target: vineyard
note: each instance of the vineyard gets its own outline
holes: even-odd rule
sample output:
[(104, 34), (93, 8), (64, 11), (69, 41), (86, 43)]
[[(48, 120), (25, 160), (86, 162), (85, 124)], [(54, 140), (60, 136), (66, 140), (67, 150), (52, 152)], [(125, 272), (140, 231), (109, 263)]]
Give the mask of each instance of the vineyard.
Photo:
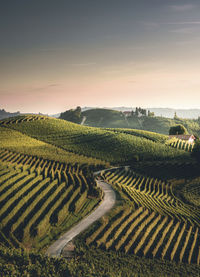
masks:
[(170, 141), (166, 143), (172, 147), (176, 148), (180, 150), (184, 150), (190, 152), (192, 152), (194, 145), (194, 143), (190, 143), (186, 141), (179, 139), (170, 139), (172, 140), (168, 140)]
[(148, 131), (134, 129), (118, 128), (109, 128), (105, 130), (109, 130), (117, 133), (117, 132), (131, 135), (147, 139), (151, 141), (157, 142), (164, 143), (168, 140), (168, 136), (166, 135), (156, 133)]
[(150, 210), (155, 211), (161, 214), (171, 216), (169, 217), (174, 217), (178, 220), (184, 221), (188, 220), (192, 223), (196, 224), (200, 227), (200, 210), (194, 211), (193, 207), (190, 206), (184, 203), (173, 194), (172, 184), (165, 182), (161, 180), (150, 177), (142, 176), (144, 175), (137, 174), (130, 170), (126, 171), (126, 170), (119, 169), (114, 171), (105, 171), (102, 175), (103, 179), (107, 182), (118, 187), (120, 189), (132, 200), (137, 207), (141, 205), (146, 208)]
[[(42, 272), (42, 263), (46, 264), (50, 273), (61, 272), (61, 276), (69, 270), (75, 277), (80, 271), (83, 276), (95, 276), (96, 272), (101, 276), (105, 276), (109, 270), (113, 258), (118, 266), (121, 277), (125, 271), (128, 276), (132, 276), (132, 268), (138, 268), (138, 272), (147, 272), (146, 277), (155, 267), (158, 273), (162, 267), (167, 275), (174, 268), (187, 277), (186, 273), (197, 273), (200, 260), (200, 212), (199, 165), (191, 156), (192, 146), (179, 140), (168, 145), (167, 136), (142, 130), (118, 129), (105, 129), (83, 126), (61, 120), (39, 115), (26, 115), (0, 121), (0, 271), (15, 276), (10, 268), (1, 264), (3, 260), (16, 266), (12, 267), (19, 270), (16, 264), (22, 264), (26, 273), (34, 272), (33, 263), (37, 263), (37, 272)], [(38, 254), (33, 254), (32, 250), (44, 252), (49, 245), (89, 213), (93, 211), (100, 201), (103, 194), (97, 186), (93, 175), (93, 171), (99, 171), (96, 177), (112, 185), (116, 192), (116, 205), (112, 210), (84, 232), (79, 235), (83, 243), (79, 245), (79, 237), (75, 241), (76, 246), (75, 253), (78, 257), (69, 262), (61, 260), (55, 261)], [(180, 267), (176, 267), (175, 263), (179, 263)], [(113, 272), (117, 271), (114, 265)], [(122, 273), (119, 268), (124, 268)]]
[[(23, 165), (24, 168), (28, 168), (31, 173), (34, 169), (40, 172), (44, 172), (46, 177), (49, 173), (53, 174), (64, 171), (71, 170), (73, 172), (80, 169), (84, 169), (87, 165), (79, 163), (78, 162), (70, 164), (71, 163), (63, 163), (59, 161), (52, 160), (40, 158), (41, 157), (35, 156), (27, 155), (7, 150), (3, 149), (5, 150), (0, 150), (0, 161), (12, 165)], [(96, 165), (97, 170), (98, 169), (98, 165)]]
[(57, 260), (32, 251), (28, 252), (22, 249), (18, 249), (5, 247), (0, 247), (0, 268), (1, 276), (66, 276), (70, 277), (71, 275), (69, 270), (69, 266), (64, 259)]
[(85, 164), (90, 165), (95, 167), (100, 165), (102, 166), (109, 167), (109, 164), (102, 160), (78, 154), (62, 149), (58, 146), (53, 145), (47, 142), (32, 138), (22, 133), (9, 128), (7, 128), (0, 126), (0, 139), (1, 143), (0, 146), (0, 150), (4, 151), (6, 148), (6, 150), (24, 155), (34, 156), (39, 158), (46, 159), (68, 163), (73, 164), (78, 163), (83, 165)]
[[(73, 166), (56, 163), (51, 161), (49, 162), (42, 160), (21, 156), (22, 163), (17, 166), (8, 166), (3, 161), (0, 166), (0, 180), (1, 184), (0, 191), (0, 228), (1, 244), (8, 246), (21, 247), (31, 247), (37, 243), (41, 245), (46, 241), (38, 243), (40, 241), (46, 239), (53, 229), (57, 228), (66, 222), (72, 223), (86, 214), (96, 205), (97, 200), (87, 198), (90, 193), (91, 185), (86, 179), (81, 169), (77, 166)], [(3, 160), (9, 157), (12, 159), (19, 159), (20, 155), (8, 153), (4, 153)], [(27, 166), (22, 166), (23, 160), (27, 162)]]
[(174, 195), (173, 188), (173, 184), (168, 183), (161, 180), (137, 174), (129, 169), (124, 169), (120, 168), (118, 169), (106, 170), (101, 173), (101, 178), (112, 185), (123, 194), (125, 198), (129, 199), (131, 205), (124, 207), (118, 207), (110, 220), (102, 219), (100, 224), (91, 232), (86, 237), (86, 243), (90, 246), (100, 247), (101, 249), (118, 251), (130, 254), (134, 254), (149, 258), (158, 258), (170, 260), (178, 262), (193, 263), (199, 265), (200, 259), (200, 237), (199, 233), (200, 221), (200, 209), (195, 209), (191, 206), (183, 202)]
[(26, 115), (24, 116), (17, 116), (12, 118), (12, 117), (0, 121), (0, 125), (5, 126), (11, 124), (16, 124), (24, 122), (28, 122), (38, 120), (45, 120), (49, 118), (47, 116), (33, 115)]
[(82, 126), (62, 120), (50, 118), (46, 118), (45, 120), (20, 121), (20, 125), (19, 123), (6, 124), (6, 128), (18, 131), (29, 137), (36, 139), (41, 142), (47, 143), (59, 148), (77, 155), (83, 155), (84, 157), (88, 157), (99, 160), (105, 164), (105, 162), (115, 164), (127, 162), (131, 160), (135, 154), (142, 160), (158, 160), (178, 158), (184, 159), (190, 154), (170, 147), (160, 142), (159, 140), (163, 136), (154, 134), (154, 137), (160, 137), (155, 141), (145, 138), (144, 134), (140, 136), (121, 132), (115, 132), (98, 128)]
[(134, 210), (122, 210), (116, 214), (112, 221), (106, 222), (102, 222), (100, 226), (91, 234), (86, 239), (86, 243), (90, 246), (94, 245), (95, 247), (99, 247), (103, 249), (110, 250), (121, 251), (130, 254), (135, 254), (149, 258), (159, 258), (178, 261), (177, 262), (195, 263), (199, 265), (200, 260), (199, 245), (199, 229), (186, 222), (182, 222), (146, 209), (141, 207)]

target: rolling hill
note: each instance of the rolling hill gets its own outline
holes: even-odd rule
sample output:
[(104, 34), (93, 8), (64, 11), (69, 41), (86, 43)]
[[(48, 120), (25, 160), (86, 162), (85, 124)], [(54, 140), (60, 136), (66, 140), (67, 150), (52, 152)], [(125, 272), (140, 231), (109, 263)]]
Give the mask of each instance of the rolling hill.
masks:
[[(105, 276), (109, 270), (111, 276), (115, 277), (116, 269), (111, 265), (115, 259), (120, 276), (132, 276), (129, 274), (140, 272), (142, 277), (160, 273), (170, 276), (195, 276), (199, 270), (200, 255), (199, 250), (199, 218), (200, 212), (198, 204), (199, 186), (199, 165), (191, 157), (192, 147), (187, 147), (181, 142), (177, 142), (170, 146), (168, 142), (168, 136), (148, 131), (129, 128), (101, 128), (84, 126), (62, 120), (39, 115), (23, 115), (0, 121), (0, 251), (0, 268), (4, 275), (13, 275), (16, 271), (19, 277), (22, 270), (33, 276), (41, 273), (45, 276), (52, 275), (57, 272), (58, 276), (93, 276)], [(98, 177), (111, 184), (117, 195), (116, 206), (105, 216), (78, 237), (75, 241), (76, 248), (75, 257), (70, 261), (50, 259), (42, 255), (48, 246), (73, 225), (93, 210), (101, 201), (102, 193), (96, 185), (92, 171), (102, 170)], [(101, 121), (104, 122), (110, 115), (110, 121), (120, 119), (120, 113), (107, 111), (107, 116)], [(11, 263), (13, 267), (7, 268), (4, 263)], [(42, 264), (47, 265), (47, 269), (42, 268)], [(179, 174), (173, 174), (179, 169)], [(36, 262), (35, 273), (33, 267)], [(114, 166), (119, 168), (109, 169)]]
[(123, 113), (119, 111), (115, 111), (107, 109), (93, 109), (82, 112), (82, 115), (86, 117), (84, 124), (89, 126), (107, 128), (123, 128), (140, 129), (168, 135), (170, 127), (177, 124), (181, 124), (185, 126), (189, 133), (193, 134), (192, 133), (200, 135), (200, 130), (199, 121), (197, 120), (177, 118), (176, 119), (154, 116), (156, 117), (141, 116), (143, 117), (125, 117)]
[(115, 132), (112, 130), (107, 130), (78, 125), (64, 120), (41, 116), (22, 116), (17, 118), (8, 120), (1, 121), (0, 125), (3, 128), (14, 130), (22, 133), (38, 141), (50, 144), (54, 146), (77, 155), (93, 158), (95, 163), (95, 159), (113, 164), (113, 165), (117, 164), (126, 163), (131, 160), (137, 155), (140, 160), (157, 160), (190, 157), (187, 153), (170, 147), (159, 141), (162, 136), (162, 142), (165, 142), (166, 137), (160, 135), (154, 134), (154, 138), (157, 137), (158, 139), (154, 141), (149, 138), (151, 133), (147, 132), (146, 138), (143, 132), (132, 133), (124, 132)]

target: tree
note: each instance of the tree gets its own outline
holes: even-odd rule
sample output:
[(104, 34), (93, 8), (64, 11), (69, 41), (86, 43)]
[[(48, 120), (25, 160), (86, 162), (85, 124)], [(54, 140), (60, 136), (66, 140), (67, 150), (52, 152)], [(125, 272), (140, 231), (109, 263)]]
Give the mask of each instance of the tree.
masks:
[(63, 113), (62, 112), (59, 118), (62, 119), (76, 123), (79, 123), (77, 124), (81, 123), (82, 117), (81, 108), (79, 105), (77, 108), (73, 110), (73, 109), (68, 110)]
[(174, 115), (174, 119), (178, 119), (177, 113), (175, 111)]
[(154, 117), (155, 116), (154, 112), (150, 112), (148, 109), (148, 117)]
[(177, 125), (170, 127), (169, 134), (170, 135), (175, 135), (188, 134), (188, 132), (186, 128), (181, 124)]
[(199, 163), (200, 161), (200, 140), (198, 139), (195, 140), (195, 145), (194, 145), (192, 153), (192, 157), (194, 157)]
[(137, 118), (139, 115), (139, 111), (137, 107), (136, 106), (135, 114)]

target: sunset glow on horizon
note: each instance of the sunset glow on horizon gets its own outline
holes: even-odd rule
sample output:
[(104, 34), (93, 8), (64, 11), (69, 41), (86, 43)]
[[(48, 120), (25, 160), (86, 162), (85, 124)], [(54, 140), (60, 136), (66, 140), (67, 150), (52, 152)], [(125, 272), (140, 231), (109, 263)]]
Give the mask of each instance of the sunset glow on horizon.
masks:
[(200, 82), (199, 73), (200, 55), (199, 51), (200, 43), (200, 1), (158, 0), (145, 0), (137, 1), (133, 0), (81, 1), (23, 0), (19, 1), (7, 1), (1, 4), (0, 19), (0, 32), (1, 36), (0, 55), (0, 107), (12, 112), (16, 111), (25, 112), (39, 112), (51, 114), (60, 112), (78, 106), (110, 107), (129, 106), (183, 108), (199, 108), (200, 94)]

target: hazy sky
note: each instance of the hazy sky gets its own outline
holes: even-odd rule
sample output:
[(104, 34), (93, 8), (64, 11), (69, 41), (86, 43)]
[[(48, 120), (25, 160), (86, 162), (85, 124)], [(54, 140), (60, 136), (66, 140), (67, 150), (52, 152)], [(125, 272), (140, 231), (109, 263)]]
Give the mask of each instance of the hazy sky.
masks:
[(200, 108), (200, 1), (163, 0), (46, 0), (0, 0), (0, 107), (10, 111), (55, 113), (77, 106), (131, 106), (154, 107)]

